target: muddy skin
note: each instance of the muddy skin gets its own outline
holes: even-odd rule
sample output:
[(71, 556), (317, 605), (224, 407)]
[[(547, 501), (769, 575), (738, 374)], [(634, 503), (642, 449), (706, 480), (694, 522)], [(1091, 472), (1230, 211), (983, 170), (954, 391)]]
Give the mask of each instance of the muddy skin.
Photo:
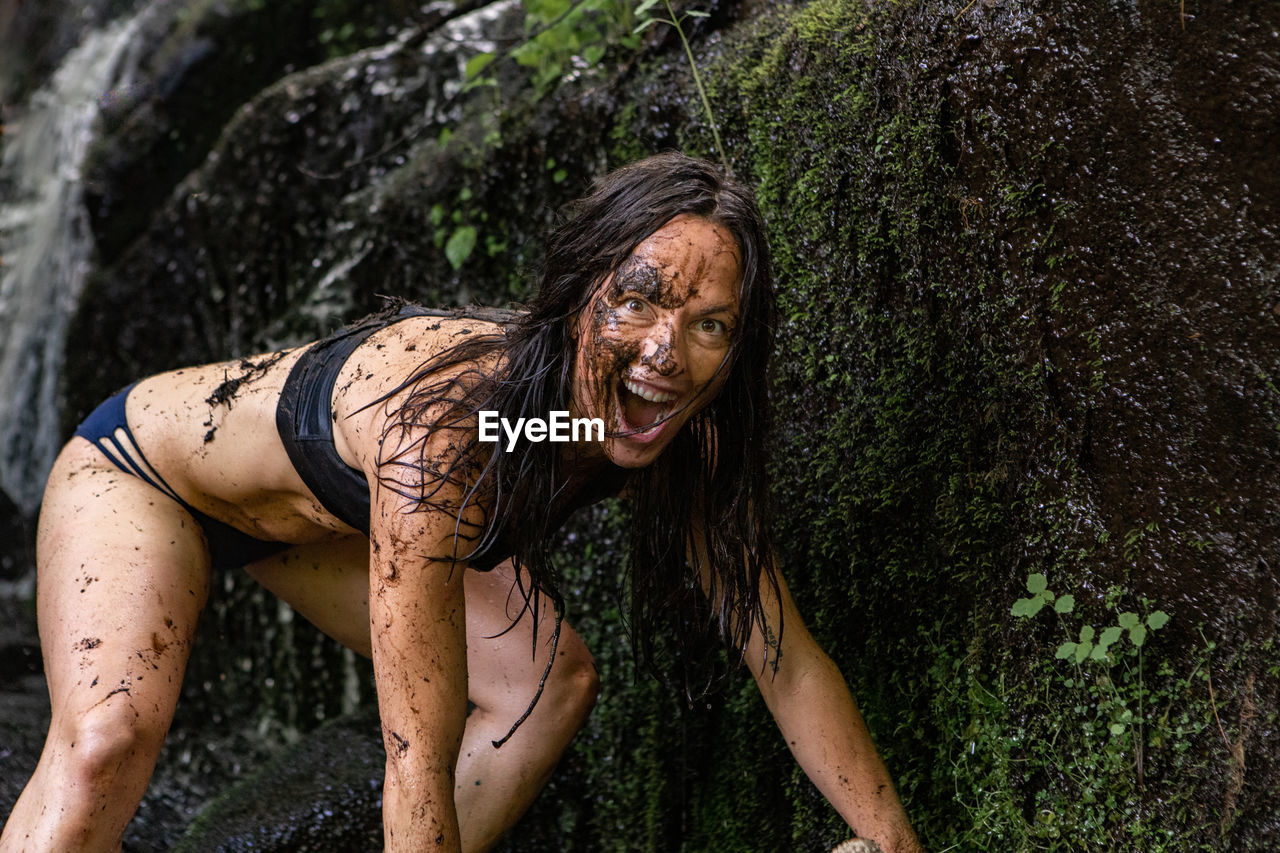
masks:
[[(674, 310), (684, 305), (699, 294), (697, 288), (691, 286), (677, 292), (675, 280), (679, 275), (678, 271), (668, 276), (647, 260), (632, 256), (622, 263), (614, 275), (608, 296), (610, 302), (619, 302), (629, 293), (633, 293), (651, 303), (668, 310)], [(701, 263), (693, 276), (696, 281), (702, 274)]]
[[(227, 376), (224, 380), (205, 401), (212, 409), (222, 404), (230, 408), (241, 387), (262, 377), (273, 366), (288, 354), (291, 350), (282, 350), (255, 362), (248, 359), (241, 359), (238, 365), (243, 372), (235, 377)], [(206, 444), (214, 440), (217, 427), (212, 425), (212, 411), (209, 419), (204, 425), (210, 427), (203, 439)]]
[[(120, 685), (110, 691), (92, 707), (100, 705), (111, 697), (118, 694), (123, 693), (128, 696), (132, 696), (128, 683), (122, 681)], [(93, 682), (96, 686), (97, 679)]]
[[(678, 293), (673, 282), (679, 271), (668, 277), (655, 266), (644, 260), (632, 257), (621, 266), (614, 276), (608, 297), (610, 303), (621, 304), (629, 294), (636, 295), (648, 302), (667, 310), (675, 310), (683, 306), (699, 292), (691, 286)], [(641, 361), (655, 370), (659, 375), (669, 376), (678, 366), (672, 356), (672, 347), (669, 339), (660, 345), (651, 358), (645, 358)], [(638, 355), (639, 345), (625, 345), (620, 342), (610, 347), (617, 353), (630, 352), (633, 348)], [(613, 328), (617, 327), (615, 310)], [(636, 360), (633, 354), (626, 363)]]
[(674, 356), (674, 349), (668, 336), (667, 341), (660, 344), (650, 356), (641, 356), (641, 363), (651, 367), (659, 375), (666, 377), (675, 373), (679, 366)]
[[(597, 411), (607, 424), (617, 422), (619, 407), (627, 392), (610, 393), (631, 364), (641, 363), (662, 377), (671, 376), (680, 366), (674, 357), (673, 339), (670, 335), (648, 355), (641, 356), (642, 341), (607, 334), (618, 332), (621, 324), (620, 307), (630, 295), (666, 310), (678, 310), (700, 293), (696, 286), (679, 284), (680, 269), (668, 274), (645, 258), (633, 256), (621, 265), (593, 309), (589, 334), (580, 343), (587, 358), (601, 368), (591, 380), (591, 392)], [(701, 277), (704, 264), (700, 263), (691, 278), (695, 281)], [(666, 420), (678, 414), (684, 406), (661, 418)], [(605, 435), (618, 435), (607, 431)]]
[(619, 324), (619, 313), (617, 308), (610, 305), (610, 301), (619, 300), (628, 290), (620, 288), (616, 281), (621, 276), (615, 276), (615, 283), (609, 294), (609, 300), (603, 299), (598, 300), (593, 311), (590, 336), (583, 339), (580, 344), (587, 358), (602, 368), (592, 377), (591, 393), (600, 416), (609, 424), (616, 423), (619, 415), (617, 397), (611, 393), (613, 383), (619, 380), (627, 366), (639, 360), (641, 344), (637, 341), (619, 340), (605, 336), (605, 330), (617, 332)]
[(288, 354), (289, 350), (282, 350), (268, 356), (257, 362), (246, 359), (240, 359), (239, 366), (244, 372), (236, 377), (227, 377), (205, 401), (209, 406), (226, 405), (229, 409), (241, 386), (252, 382), (261, 377), (273, 366)]

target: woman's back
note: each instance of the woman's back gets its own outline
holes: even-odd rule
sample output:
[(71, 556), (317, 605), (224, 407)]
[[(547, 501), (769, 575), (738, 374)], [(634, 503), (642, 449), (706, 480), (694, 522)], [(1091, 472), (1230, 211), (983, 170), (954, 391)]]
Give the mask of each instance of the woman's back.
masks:
[[(144, 455), (164, 480), (192, 507), (255, 537), (270, 541), (304, 543), (354, 531), (322, 507), (292, 464), (276, 425), (280, 396), (298, 359), (311, 346), (163, 373), (141, 381), (128, 395), (128, 423)], [(333, 418), (333, 448), (344, 464), (364, 472), (376, 466), (378, 445), (387, 411), (383, 404), (369, 405), (392, 392), (424, 361), (466, 338), (500, 332), (497, 324), (471, 319), (410, 317), (398, 320), (392, 318), (360, 344), (338, 369), (332, 399), (322, 402)]]

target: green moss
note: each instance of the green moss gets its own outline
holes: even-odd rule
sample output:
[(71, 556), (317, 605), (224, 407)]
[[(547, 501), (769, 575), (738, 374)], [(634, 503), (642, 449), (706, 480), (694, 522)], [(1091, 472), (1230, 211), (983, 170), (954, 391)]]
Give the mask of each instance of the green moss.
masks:
[[(754, 183), (770, 226), (783, 320), (776, 387), (781, 444), (775, 468), (785, 564), (800, 606), (849, 678), (928, 847), (995, 850), (1164, 846), (1202, 822), (1192, 811), (1173, 821), (1140, 806), (1156, 784), (1177, 800), (1177, 783), (1139, 777), (1138, 763), (1166, 760), (1169, 737), (1194, 753), (1207, 709), (1202, 697), (1185, 695), (1197, 658), (1179, 650), (1159, 673), (1149, 660), (1141, 687), (1132, 668), (1117, 673), (1116, 689), (1134, 702), (1139, 694), (1186, 718), (1181, 727), (1144, 729), (1160, 746), (1109, 736), (1088, 702), (1116, 705), (1059, 676), (1047, 637), (1008, 625), (1008, 605), (988, 600), (987, 591), (1017, 586), (1009, 567), (1054, 570), (1058, 577), (1087, 578), (1098, 555), (1080, 542), (1079, 530), (1097, 521), (1063, 495), (1083, 493), (1069, 447), (1044, 437), (1062, 429), (1060, 413), (1045, 405), (1045, 366), (1025, 357), (1025, 342), (1038, 334), (1028, 311), (1030, 277), (1068, 255), (1047, 220), (1070, 212), (1051, 206), (1037, 168), (1044, 153), (1017, 167), (998, 157), (962, 179), (952, 150), (956, 131), (944, 93), (915, 79), (940, 58), (926, 39), (906, 53), (900, 42), (915, 23), (909, 10), (830, 0), (756, 26), (776, 30), (766, 50), (719, 62), (707, 71), (737, 168)], [(793, 820), (792, 839), (832, 843), (842, 830), (805, 784), (793, 781), (776, 809)], [(759, 836), (722, 790), (726, 802), (708, 805), (698, 816), (728, 839)], [(729, 708), (726, 743), (755, 743), (758, 709)], [(754, 752), (724, 751), (709, 776), (717, 781), (749, 774)], [(1012, 239), (1026, 246), (1017, 268), (991, 263), (991, 246)], [(1058, 301), (1059, 323), (1072, 327), (1071, 307)], [(901, 625), (920, 625), (921, 637), (901, 636)]]

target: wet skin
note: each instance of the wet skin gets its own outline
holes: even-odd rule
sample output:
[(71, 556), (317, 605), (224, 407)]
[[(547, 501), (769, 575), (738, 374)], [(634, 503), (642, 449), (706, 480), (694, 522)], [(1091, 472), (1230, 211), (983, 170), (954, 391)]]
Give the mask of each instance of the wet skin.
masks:
[(683, 215), (673, 219), (637, 246), (630, 259), (605, 279), (577, 321), (579, 339), (574, 368), (573, 416), (603, 418), (607, 430), (602, 453), (614, 464), (628, 469), (650, 465), (685, 423), (716, 396), (728, 376), (730, 347), (738, 315), (741, 272), (737, 244), (727, 229), (699, 217)]

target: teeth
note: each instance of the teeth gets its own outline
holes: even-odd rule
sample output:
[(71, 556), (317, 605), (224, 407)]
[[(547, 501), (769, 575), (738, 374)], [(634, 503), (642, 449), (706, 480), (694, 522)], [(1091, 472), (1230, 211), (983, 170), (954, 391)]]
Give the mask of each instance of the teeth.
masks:
[(628, 379), (624, 379), (624, 385), (628, 391), (650, 402), (659, 403), (664, 403), (675, 399), (677, 395), (670, 393), (656, 392), (648, 391)]

